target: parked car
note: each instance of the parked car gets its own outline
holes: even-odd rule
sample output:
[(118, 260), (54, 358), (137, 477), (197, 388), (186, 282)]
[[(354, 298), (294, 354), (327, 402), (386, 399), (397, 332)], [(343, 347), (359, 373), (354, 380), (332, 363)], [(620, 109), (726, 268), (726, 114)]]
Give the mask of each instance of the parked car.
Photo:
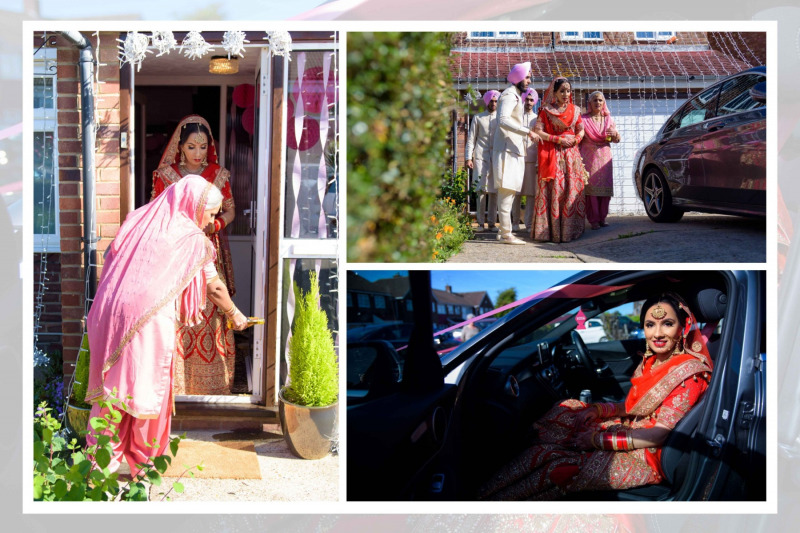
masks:
[(660, 484), (620, 491), (571, 494), (570, 499), (597, 500), (766, 500), (766, 275), (764, 271), (604, 271), (580, 273), (556, 285), (580, 287), (585, 297), (566, 289), (543, 299), (525, 303), (453, 350), (439, 357), (433, 345), (430, 303), (430, 272), (408, 272), (414, 301), (415, 332), (404, 354), (402, 377), (398, 379), (397, 356), (385, 341), (348, 346), (348, 362), (356, 353), (368, 379), (347, 390), (348, 473), (347, 500), (475, 500), (479, 486), (500, 467), (528, 447), (531, 425), (558, 400), (578, 397), (583, 389), (591, 389), (594, 401), (622, 401), (645, 348), (644, 338), (630, 338), (587, 345), (575, 331), (579, 312), (589, 320), (625, 304), (639, 302), (668, 288), (683, 295), (709, 335), (709, 351), (716, 364), (709, 388), (698, 404), (678, 424), (663, 447), (662, 464), (666, 479)]
[(635, 186), (650, 219), (656, 222), (676, 222), (688, 211), (695, 211), (764, 217), (766, 212), (766, 68), (762, 66), (749, 69), (717, 82), (689, 100), (671, 116), (647, 145), (639, 149), (634, 157), (633, 176)]
[(576, 329), (576, 330), (585, 343), (594, 343), (608, 340), (603, 325), (603, 320), (599, 318), (594, 318), (586, 321), (583, 329)]

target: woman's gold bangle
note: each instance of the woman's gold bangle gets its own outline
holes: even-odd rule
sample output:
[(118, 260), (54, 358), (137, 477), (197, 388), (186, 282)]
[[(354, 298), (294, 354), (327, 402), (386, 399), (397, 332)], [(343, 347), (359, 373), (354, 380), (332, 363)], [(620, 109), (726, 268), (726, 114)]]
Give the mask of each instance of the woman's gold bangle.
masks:
[(231, 314), (234, 310), (236, 308), (235, 304), (232, 303), (231, 307), (226, 311), (224, 311), (224, 314), (228, 316), (231, 316)]

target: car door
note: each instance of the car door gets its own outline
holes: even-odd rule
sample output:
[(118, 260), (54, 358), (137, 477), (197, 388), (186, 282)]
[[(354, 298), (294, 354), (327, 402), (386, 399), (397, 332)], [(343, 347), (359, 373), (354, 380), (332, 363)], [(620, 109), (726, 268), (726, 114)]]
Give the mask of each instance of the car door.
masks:
[(714, 117), (703, 124), (704, 132), (701, 139), (704, 174), (702, 187), (703, 197), (716, 206), (723, 204), (725, 208), (762, 215), (766, 212), (766, 108), (764, 104), (756, 101), (750, 95), (750, 91), (755, 85), (766, 81), (766, 75), (759, 73), (745, 73), (730, 79), (722, 84)]
[[(454, 477), (448, 470), (444, 444), (455, 399), (456, 386), (444, 383), (442, 365), (434, 348), (431, 303), (430, 271), (411, 271), (408, 276), (412, 296), (414, 327), (408, 346), (403, 352), (402, 382), (398, 386), (386, 390), (386, 394), (365, 400), (362, 390), (351, 399), (349, 389), (347, 413), (348, 472), (347, 499), (359, 501), (429, 499), (446, 498), (447, 491), (455, 489)], [(387, 341), (380, 341), (391, 350)]]
[(702, 136), (705, 132), (704, 123), (713, 115), (720, 86), (714, 86), (705, 90), (685, 104), (678, 112), (670, 118), (659, 141), (660, 147), (654, 155), (654, 159), (659, 162), (669, 185), (675, 205), (702, 199), (703, 168), (702, 157)]

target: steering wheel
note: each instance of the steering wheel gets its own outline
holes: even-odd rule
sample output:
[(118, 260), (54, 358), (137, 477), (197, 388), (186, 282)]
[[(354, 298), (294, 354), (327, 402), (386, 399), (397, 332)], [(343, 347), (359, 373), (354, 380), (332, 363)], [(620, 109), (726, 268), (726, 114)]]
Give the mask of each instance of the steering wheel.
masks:
[(589, 351), (585, 343), (577, 330), (572, 330), (570, 334), (578, 356), (577, 358), (580, 365), (588, 371), (592, 377), (596, 377), (597, 373), (596, 370), (596, 366), (589, 356)]

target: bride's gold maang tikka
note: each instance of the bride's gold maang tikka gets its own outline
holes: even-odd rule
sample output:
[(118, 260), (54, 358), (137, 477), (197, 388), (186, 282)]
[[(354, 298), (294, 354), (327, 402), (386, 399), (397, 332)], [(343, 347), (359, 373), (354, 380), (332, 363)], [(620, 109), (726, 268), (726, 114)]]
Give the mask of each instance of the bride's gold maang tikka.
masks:
[(651, 312), (651, 316), (656, 319), (661, 319), (665, 317), (667, 313), (665, 309), (659, 304), (658, 302)]

